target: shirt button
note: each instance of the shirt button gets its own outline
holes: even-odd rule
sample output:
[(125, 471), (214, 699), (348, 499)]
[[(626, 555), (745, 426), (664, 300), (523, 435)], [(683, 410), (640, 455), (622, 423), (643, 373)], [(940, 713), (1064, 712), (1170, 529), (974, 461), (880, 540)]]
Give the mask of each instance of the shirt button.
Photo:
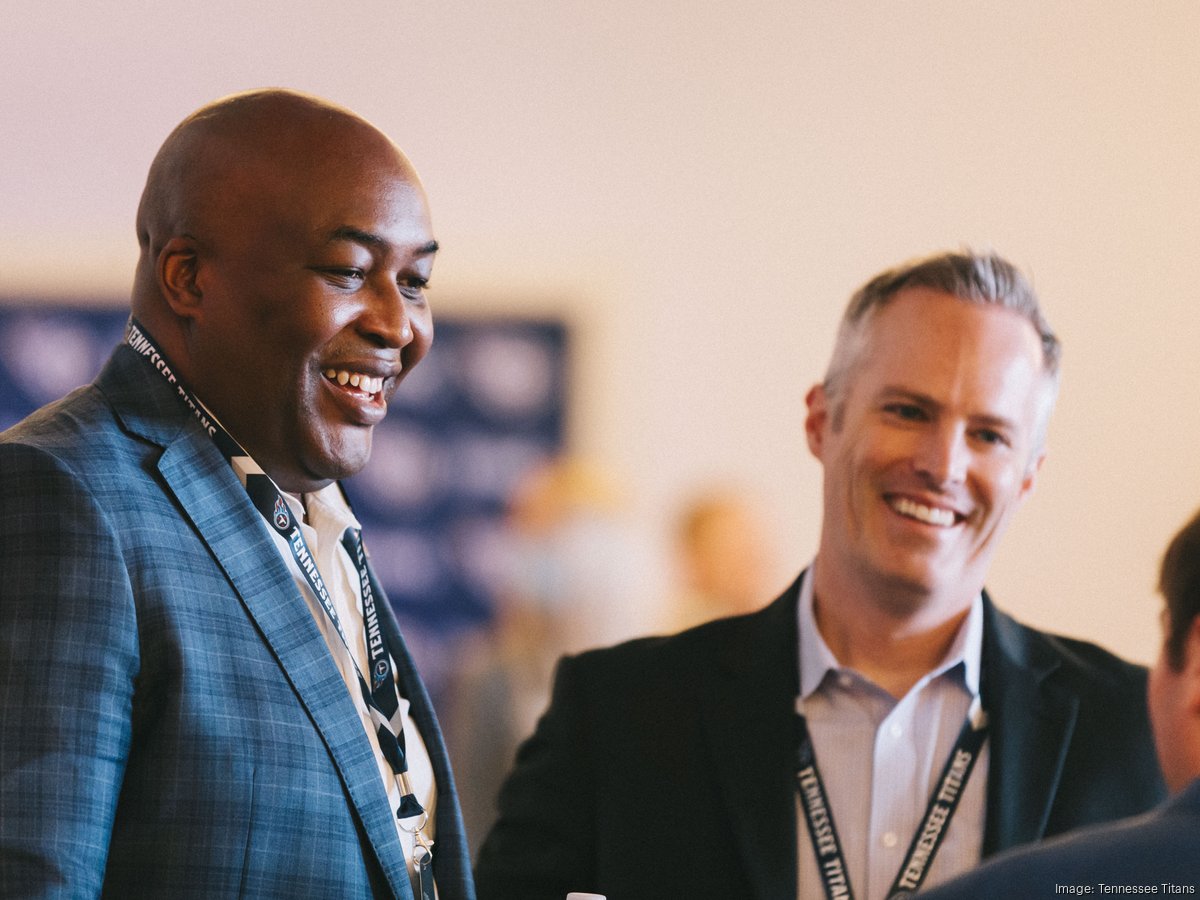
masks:
[(883, 834), (882, 839), (882, 843), (884, 847), (890, 849), (895, 847), (898, 842), (898, 836), (893, 832), (890, 831)]
[(903, 733), (903, 727), (898, 723), (892, 723), (889, 730), (892, 737), (899, 738)]
[(847, 674), (841, 674), (838, 678), (838, 682), (841, 687), (845, 689), (850, 689), (853, 685), (853, 678)]

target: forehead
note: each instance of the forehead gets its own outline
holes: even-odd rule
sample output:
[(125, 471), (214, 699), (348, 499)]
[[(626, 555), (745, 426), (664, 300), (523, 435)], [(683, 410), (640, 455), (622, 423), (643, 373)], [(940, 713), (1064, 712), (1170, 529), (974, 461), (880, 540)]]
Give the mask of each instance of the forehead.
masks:
[(409, 163), (392, 143), (365, 123), (343, 122), (287, 133), (278, 145), (265, 147), (260, 140), (237, 141), (238, 162), (218, 170), (219, 193), (210, 223), (215, 234), (229, 238), (261, 239), (264, 235), (279, 234), (293, 239), (318, 240), (348, 229), (378, 235), (393, 244), (427, 243), (431, 228), (425, 195)]
[(921, 287), (902, 290), (869, 321), (867, 339), (855, 382), (876, 390), (890, 385), (931, 395), (938, 399), (1023, 405), (1043, 382), (1041, 343), (1033, 325), (1018, 313), (1001, 307), (963, 301), (942, 292)]
[(281, 226), (317, 241), (351, 241), (382, 249), (387, 247), (400, 248), (427, 244), (431, 239), (431, 225), (429, 209), (421, 186), (407, 173), (392, 167), (365, 167), (358, 169), (338, 166), (332, 171), (317, 171), (312, 178), (293, 181), (282, 198), (266, 214), (276, 218)]

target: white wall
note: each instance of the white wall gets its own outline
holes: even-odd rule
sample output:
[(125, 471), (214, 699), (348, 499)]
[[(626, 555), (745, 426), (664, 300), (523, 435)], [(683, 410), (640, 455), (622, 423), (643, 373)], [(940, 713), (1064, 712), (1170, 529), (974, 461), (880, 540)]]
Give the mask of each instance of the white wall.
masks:
[(273, 83), (312, 91), (361, 111), (404, 145), (425, 179), (442, 245), (434, 282), (435, 309), (565, 310), (581, 327), (575, 445), (620, 470), (636, 489), (638, 522), (653, 537), (683, 493), (709, 477), (732, 478), (771, 498), (791, 571), (816, 547), (820, 471), (802, 444), (803, 395), (824, 368), (839, 310), (851, 290), (877, 270), (909, 256), (965, 243), (995, 248), (1030, 270), (1066, 346), (1065, 380), (1041, 485), (1002, 547), (990, 585), (1002, 604), (1031, 622), (1096, 639), (1143, 661), (1156, 651), (1154, 568), (1167, 538), (1199, 504), (1200, 260), (1200, 103), (1200, 6), (1184, 0), (1149, 5), (1011, 0), (1004, 3), (609, 0), (605, 3), (358, 0), (334, 3), (149, 0), (102, 4), (0, 0), (0, 294), (125, 296), (134, 258), (133, 211), (147, 165), (167, 131), (192, 108), (231, 91)]

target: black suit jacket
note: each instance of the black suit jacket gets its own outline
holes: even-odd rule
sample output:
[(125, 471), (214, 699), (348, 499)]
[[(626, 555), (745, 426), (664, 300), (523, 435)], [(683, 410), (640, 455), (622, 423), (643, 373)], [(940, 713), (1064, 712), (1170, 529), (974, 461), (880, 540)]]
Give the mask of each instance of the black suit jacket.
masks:
[[(929, 892), (929, 900), (1007, 900), (1014, 897), (1080, 896), (1089, 885), (1092, 895), (1100, 895), (1100, 885), (1158, 886), (1157, 896), (1191, 894), (1200, 884), (1200, 856), (1197, 852), (1197, 836), (1200, 832), (1200, 779), (1178, 796), (1152, 812), (1116, 823), (1086, 829), (1037, 846), (1016, 850)], [(1192, 891), (1171, 891), (1163, 885), (1186, 886)], [(1077, 888), (1073, 893), (1057, 890), (1057, 886)]]
[[(614, 900), (796, 899), (797, 841), (794, 790), (794, 702), (798, 691), (797, 582), (773, 604), (754, 614), (712, 622), (671, 637), (643, 639), (561, 661), (549, 710), (518, 753), (516, 765), (500, 795), (500, 818), (481, 850), (475, 874), (480, 900), (560, 900), (570, 890), (599, 892)], [(1142, 812), (1164, 795), (1144, 709), (1145, 671), (1087, 643), (1044, 635), (999, 612), (985, 595), (982, 694), (992, 725), (984, 847), (985, 855), (1075, 827)]]

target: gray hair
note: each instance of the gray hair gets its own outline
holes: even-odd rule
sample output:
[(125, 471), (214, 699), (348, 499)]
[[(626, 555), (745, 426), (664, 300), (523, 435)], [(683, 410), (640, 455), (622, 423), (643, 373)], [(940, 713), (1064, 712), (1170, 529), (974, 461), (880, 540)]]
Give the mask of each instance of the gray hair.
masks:
[(1038, 299), (1029, 281), (1013, 264), (993, 253), (978, 253), (965, 250), (938, 254), (906, 263), (877, 275), (856, 291), (848, 303), (839, 327), (832, 357), (824, 379), (824, 389), (834, 414), (835, 426), (840, 420), (842, 395), (868, 344), (871, 322), (876, 314), (900, 292), (910, 288), (925, 288), (946, 294), (968, 303), (997, 306), (1017, 312), (1033, 326), (1041, 342), (1046, 391), (1035, 434), (1035, 449), (1041, 449), (1058, 388), (1061, 345), (1042, 312)]

